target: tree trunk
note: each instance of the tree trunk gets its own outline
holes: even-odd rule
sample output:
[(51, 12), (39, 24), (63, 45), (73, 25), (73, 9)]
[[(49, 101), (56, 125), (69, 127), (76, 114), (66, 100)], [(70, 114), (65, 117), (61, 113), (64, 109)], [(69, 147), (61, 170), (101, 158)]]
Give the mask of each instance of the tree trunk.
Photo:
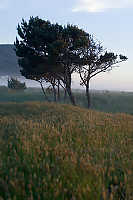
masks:
[(71, 72), (69, 66), (69, 65), (66, 66), (65, 75), (65, 88), (69, 96), (70, 100), (72, 104), (72, 105), (76, 106), (75, 98), (74, 97), (72, 93), (71, 86)]
[(42, 83), (40, 81), (41, 88), (44, 95), (46, 99), (46, 101), (50, 101), (49, 100), (47, 96), (43, 87)]
[(56, 101), (56, 90), (55, 85), (52, 85), (53, 87), (54, 101), (55, 103)]
[(87, 81), (86, 88), (86, 92), (87, 104), (89, 110), (90, 107), (90, 88), (89, 87), (90, 81), (91, 80)]
[(71, 88), (70, 86), (66, 86), (66, 89), (68, 94), (70, 98), (70, 100), (72, 104), (72, 105), (76, 106), (75, 98), (74, 97), (72, 93)]
[(67, 92), (65, 88), (64, 90), (64, 102), (66, 102), (67, 94)]
[(58, 80), (57, 93), (57, 98), (59, 102), (60, 100), (60, 80)]

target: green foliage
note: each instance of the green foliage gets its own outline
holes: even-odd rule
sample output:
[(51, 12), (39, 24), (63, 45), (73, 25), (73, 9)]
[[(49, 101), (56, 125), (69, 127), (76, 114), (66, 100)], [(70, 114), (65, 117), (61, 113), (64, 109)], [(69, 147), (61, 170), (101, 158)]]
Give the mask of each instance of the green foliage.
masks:
[(21, 83), (18, 79), (17, 81), (17, 77), (16, 79), (12, 77), (9, 79), (8, 80), (8, 87), (9, 89), (18, 90), (22, 90), (26, 89), (26, 84), (25, 83)]
[(21, 74), (27, 78), (35, 80), (41, 83), (41, 85), (43, 81), (48, 81), (51, 85), (51, 79), (60, 80), (66, 89), (67, 92), (70, 97), (71, 102), (75, 105), (74, 97), (73, 97), (71, 89), (71, 76), (81, 62), (82, 49), (86, 46), (88, 42), (87, 37), (87, 33), (81, 29), (76, 26), (72, 25), (63, 26), (58, 24), (52, 24), (51, 22), (43, 20), (38, 17), (31, 17), (27, 23), (23, 18), (21, 25), (18, 25), (18, 34), (20, 37), (20, 42), (16, 37), (16, 42), (14, 43), (15, 47), (16, 54), (19, 58), (19, 64), (21, 68)]
[(133, 145), (132, 141), (133, 117), (125, 114), (114, 114), (102, 113), (68, 105), (63, 105), (43, 103), (36, 103), (31, 102), (19, 104), (16, 103), (0, 104), (0, 191), (0, 198), (5, 200), (10, 199), (30, 199), (63, 200), (67, 199), (86, 200), (107, 200), (111, 199), (116, 200), (129, 200), (133, 198), (132, 190), (133, 186), (133, 158), (132, 153)]
[[(86, 33), (82, 30), (77, 27), (78, 26), (68, 25), (65, 27), (56, 23), (57, 24), (53, 24), (48, 21), (43, 20), (37, 17), (30, 17), (29, 22), (27, 22), (23, 19), (20, 25), (17, 26), (18, 34), (21, 38), (20, 42), (16, 37), (15, 48), (16, 54), (19, 58), (19, 64), (21, 68), (21, 73), (25, 76), (31, 78), (31, 79), (35, 77), (39, 79), (40, 78), (46, 76), (46, 73), (55, 72), (58, 76), (61, 72), (63, 77), (63, 74), (67, 63), (71, 69), (73, 67), (74, 63), (78, 63), (75, 58), (79, 59), (79, 48), (83, 47), (83, 45), (88, 42), (86, 38)], [(84, 44), (83, 43), (84, 40)]]

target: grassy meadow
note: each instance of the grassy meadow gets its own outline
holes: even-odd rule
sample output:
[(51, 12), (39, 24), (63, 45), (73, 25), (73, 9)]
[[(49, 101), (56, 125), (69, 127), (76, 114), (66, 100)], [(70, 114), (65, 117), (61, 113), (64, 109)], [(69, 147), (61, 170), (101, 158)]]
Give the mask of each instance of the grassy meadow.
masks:
[(44, 98), (40, 89), (30, 88), (24, 91), (17, 92), (13, 92), (5, 87), (0, 87), (0, 178), (0, 200), (91, 200), (133, 200), (133, 121), (132, 108), (133, 93), (119, 93), (103, 92), (99, 93), (91, 92), (92, 104), (92, 110), (85, 109), (86, 105), (84, 94), (77, 91), (75, 91), (77, 101), (79, 106), (73, 107), (67, 98), (64, 104), (63, 97), (60, 103), (50, 103), (44, 102)]
[(25, 103), (0, 103), (0, 200), (83, 200), (133, 200), (133, 116), (126, 114), (112, 114), (95, 111), (69, 105), (38, 102), (29, 102)]

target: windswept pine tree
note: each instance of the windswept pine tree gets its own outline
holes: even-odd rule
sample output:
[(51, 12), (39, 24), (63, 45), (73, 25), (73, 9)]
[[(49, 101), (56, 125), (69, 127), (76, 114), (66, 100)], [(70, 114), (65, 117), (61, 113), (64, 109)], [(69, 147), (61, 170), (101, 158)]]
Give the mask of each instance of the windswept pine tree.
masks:
[(85, 86), (86, 90), (86, 96), (87, 100), (88, 108), (90, 108), (90, 80), (94, 77), (101, 73), (105, 72), (110, 71), (115, 67), (116, 67), (116, 64), (120, 63), (127, 60), (128, 59), (127, 57), (122, 55), (123, 54), (118, 55), (113, 52), (112, 52), (105, 50), (101, 44), (101, 43), (94, 39), (95, 38), (91, 35), (88, 35), (88, 44), (83, 50), (82, 48), (82, 53), (81, 60), (78, 71), (80, 76), (80, 81), (81, 85)]
[(71, 76), (76, 70), (79, 63), (80, 53), (81, 55), (81, 47), (82, 49), (87, 41), (86, 37), (86, 33), (80, 29), (76, 26), (70, 25), (64, 26), (57, 24), (53, 24), (48, 21), (43, 20), (37, 17), (30, 17), (30, 19), (27, 23), (23, 18), (21, 25), (18, 25), (18, 34), (21, 39), (19, 41), (16, 37), (15, 48), (16, 54), (19, 58), (19, 65), (21, 68), (21, 74), (27, 78), (38, 81), (41, 85), (44, 95), (45, 93), (45, 88), (43, 88), (43, 83), (48, 81), (52, 85), (54, 80), (55, 87), (59, 84), (65, 88), (68, 94), (73, 105), (76, 105), (74, 97), (71, 88), (72, 80)]
[(86, 93), (88, 108), (90, 107), (90, 92), (89, 88), (91, 79), (100, 73), (105, 72), (111, 70), (119, 63), (127, 60), (127, 57), (122, 55), (123, 54), (118, 55), (113, 52), (105, 51), (103, 47), (99, 42), (95, 41), (93, 37), (88, 33), (74, 25), (70, 25), (64, 26), (57, 24), (52, 24), (51, 22), (43, 20), (38, 17), (30, 17), (29, 21), (27, 22), (23, 19), (21, 23), (17, 29), (20, 40), (17, 37), (15, 43), (14, 42), (16, 54), (19, 58), (18, 62), (21, 69), (20, 71), (22, 75), (29, 79), (31, 79), (39, 82), (41, 86), (43, 92), (46, 98), (47, 98), (45, 90), (43, 83), (49, 83), (53, 88), (55, 102), (56, 98), (55, 87), (59, 89), (59, 85), (64, 88), (66, 93), (68, 94), (73, 105), (76, 105), (75, 99), (72, 93), (71, 84), (72, 86), (72, 73), (77, 72), (80, 74), (81, 84), (86, 87)]

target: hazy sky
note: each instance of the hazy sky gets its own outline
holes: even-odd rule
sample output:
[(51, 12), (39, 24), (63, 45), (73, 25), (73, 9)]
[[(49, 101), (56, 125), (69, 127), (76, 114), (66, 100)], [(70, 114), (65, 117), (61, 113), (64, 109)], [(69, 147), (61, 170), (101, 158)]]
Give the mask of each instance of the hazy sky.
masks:
[(20, 23), (22, 18), (28, 20), (30, 16), (38, 16), (46, 20), (50, 20), (52, 22), (57, 22), (60, 24), (64, 25), (68, 23), (78, 25), (79, 27), (92, 34), (100, 41), (101, 41), (104, 47), (115, 52), (124, 54), (128, 57), (128, 61), (123, 63), (119, 65), (121, 67), (115, 69), (111, 72), (98, 76), (91, 83), (91, 88), (93, 89), (128, 90), (133, 91), (133, 55), (132, 57), (133, 49), (133, 0), (20, 0), (0, 0), (0, 44), (5, 43), (3, 44), (13, 43), (17, 34), (16, 28), (18, 23)]

